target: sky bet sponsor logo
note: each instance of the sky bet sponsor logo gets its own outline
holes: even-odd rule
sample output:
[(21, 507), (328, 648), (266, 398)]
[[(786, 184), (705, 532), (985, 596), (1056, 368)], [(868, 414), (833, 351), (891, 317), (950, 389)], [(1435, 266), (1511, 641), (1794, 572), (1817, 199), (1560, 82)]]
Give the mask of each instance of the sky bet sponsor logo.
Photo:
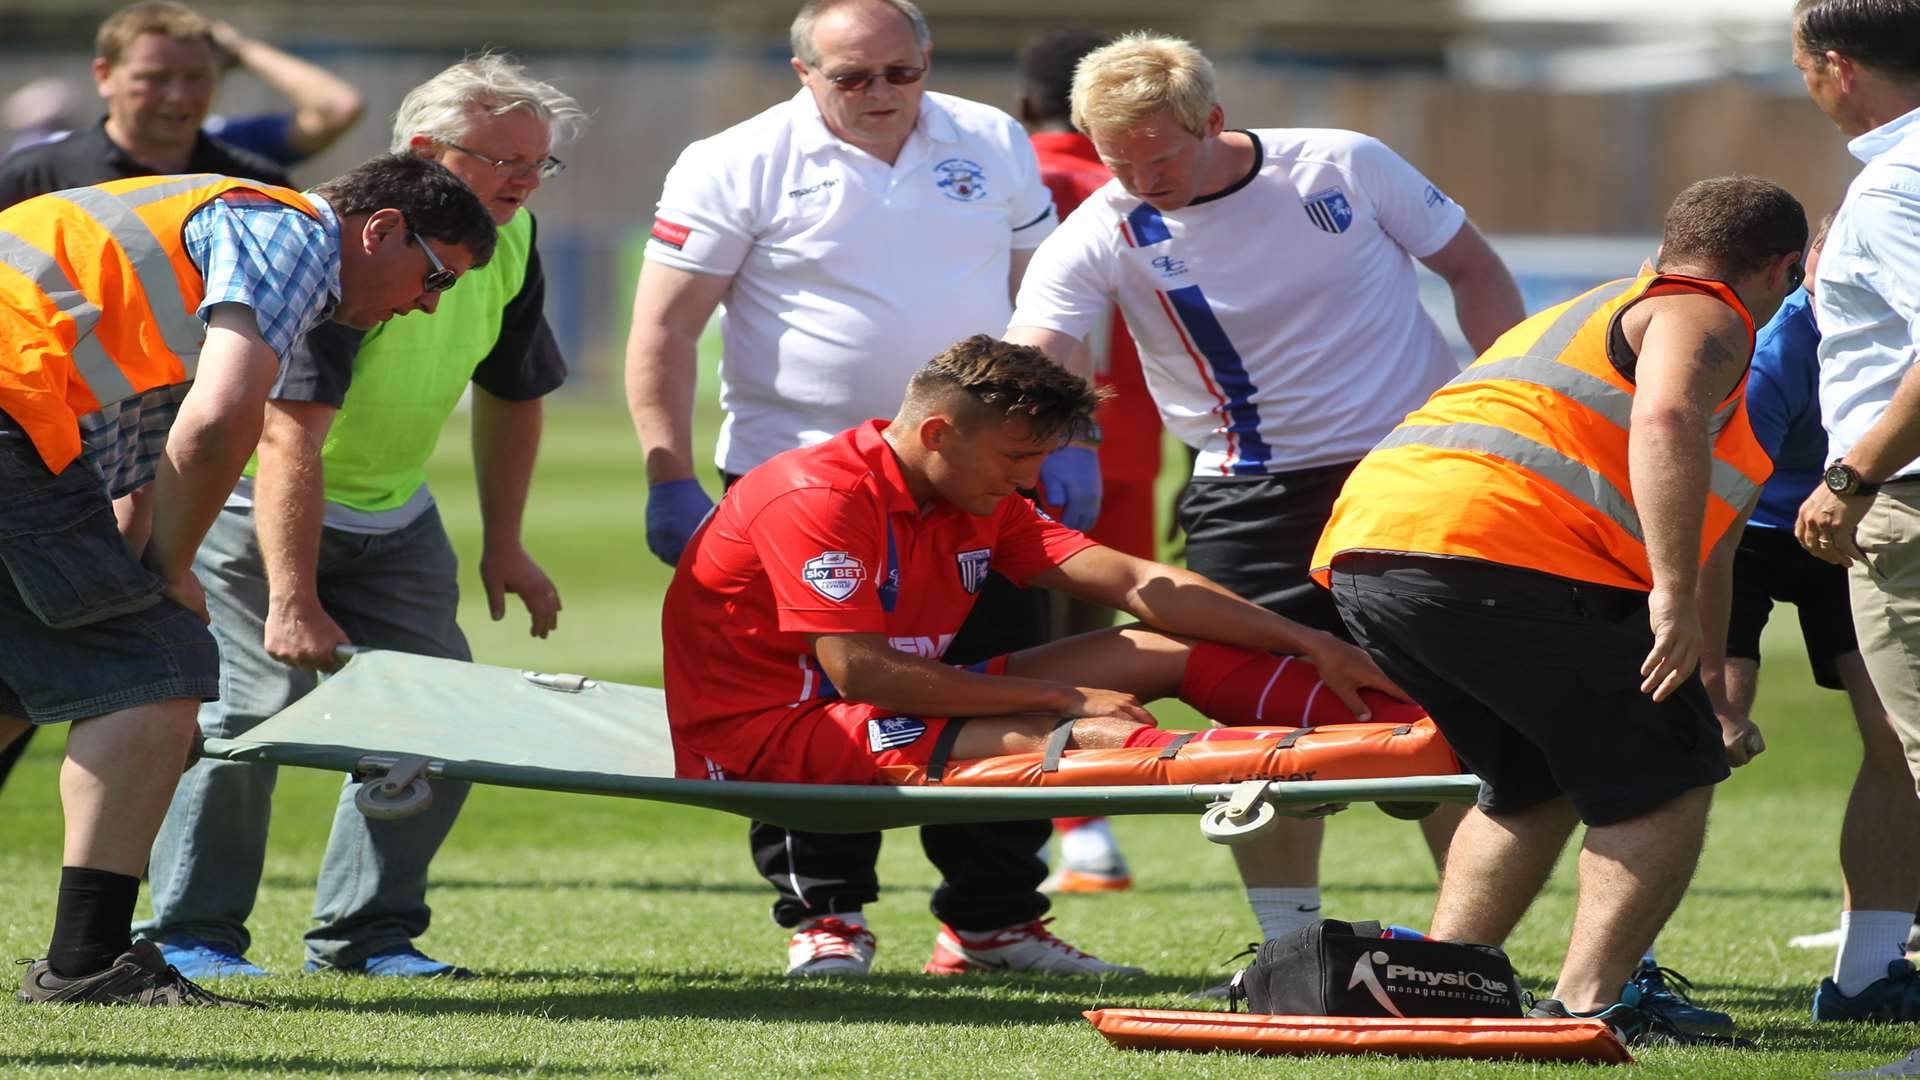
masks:
[(803, 564), (803, 579), (822, 595), (837, 602), (844, 602), (867, 576), (863, 563), (844, 551), (827, 551)]
[[(1382, 950), (1360, 955), (1349, 980), (1348, 989), (1364, 986), (1377, 1003), (1392, 1016), (1405, 1017), (1392, 1000), (1384, 984), (1392, 984), (1392, 993), (1405, 996), (1464, 999), (1503, 1000), (1512, 997), (1512, 988), (1505, 983), (1471, 971), (1430, 971), (1409, 965), (1389, 963), (1389, 955)], [(1376, 970), (1375, 965), (1383, 965), (1384, 978)]]

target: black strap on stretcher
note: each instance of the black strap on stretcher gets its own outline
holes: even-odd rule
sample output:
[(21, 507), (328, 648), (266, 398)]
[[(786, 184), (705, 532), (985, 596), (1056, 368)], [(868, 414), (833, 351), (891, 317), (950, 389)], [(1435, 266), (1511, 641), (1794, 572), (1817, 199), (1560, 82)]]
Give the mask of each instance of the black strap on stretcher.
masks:
[(1157, 756), (1157, 760), (1170, 760), (1176, 757), (1179, 750), (1196, 737), (1197, 733), (1190, 731), (1179, 734), (1168, 744), (1162, 750)]
[[(926, 772), (926, 783), (938, 783), (942, 781), (945, 770), (950, 761), (953, 746), (967, 718), (951, 718), (943, 727), (932, 749)], [(1061, 757), (1071, 739), (1073, 718), (1060, 719), (1049, 735), (1043, 753), (1042, 772), (1049, 773), (1058, 771)]]
[(926, 783), (941, 783), (945, 769), (950, 759), (953, 746), (967, 718), (949, 718), (942, 728), (931, 753), (926, 773)]

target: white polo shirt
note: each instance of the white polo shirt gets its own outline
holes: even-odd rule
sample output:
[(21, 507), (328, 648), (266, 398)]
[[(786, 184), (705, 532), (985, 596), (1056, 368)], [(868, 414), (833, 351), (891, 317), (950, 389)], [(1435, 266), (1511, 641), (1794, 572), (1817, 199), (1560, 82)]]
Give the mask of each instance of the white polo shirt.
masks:
[(1383, 143), (1358, 133), (1327, 129), (1256, 129), (1257, 166), (1240, 184), (1164, 214), (1110, 182), (1081, 204), (1036, 254), (1025, 276), (1010, 325), (1047, 328), (1085, 340), (1110, 302), (1118, 305), (1138, 346), (1146, 381), (1169, 430), (1200, 451), (1195, 477), (1252, 476), (1356, 461), (1459, 369), (1440, 332), (1419, 302), (1412, 258), (1430, 255), (1454, 238), (1466, 219), (1462, 209)]
[(912, 373), (947, 346), (974, 333), (1000, 334), (1008, 323), (1011, 251), (1035, 248), (1056, 226), (1052, 202), (1027, 135), (1009, 115), (988, 106), (931, 91), (922, 97), (916, 128), (891, 166), (830, 133), (805, 88), (788, 101), (686, 149), (667, 177), (646, 257), (686, 271), (733, 277), (722, 320), (721, 403), (726, 414), (716, 454), (721, 469), (739, 474), (788, 449), (820, 442), (871, 417), (893, 417)]
[[(1909, 369), (1920, 356), (1920, 148), (1920, 110), (1915, 110), (1851, 140), (1848, 150), (1868, 164), (1852, 182), (1818, 260), (1814, 297), (1816, 322), (1821, 332), (1819, 397), (1831, 460), (1845, 456), (1881, 418)], [(1904, 463), (1892, 476), (1908, 480), (1920, 474), (1920, 462)]]

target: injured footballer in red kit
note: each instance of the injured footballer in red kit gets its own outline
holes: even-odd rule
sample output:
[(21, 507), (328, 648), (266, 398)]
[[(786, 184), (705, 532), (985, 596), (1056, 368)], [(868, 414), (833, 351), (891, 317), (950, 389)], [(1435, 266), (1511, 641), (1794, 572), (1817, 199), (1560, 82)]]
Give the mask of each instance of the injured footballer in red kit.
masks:
[[(1040, 752), (1055, 729), (1070, 722), (1070, 748), (1163, 747), (1188, 734), (1158, 729), (1143, 703), (1176, 696), (1219, 724), (1298, 727), (1369, 720), (1408, 725), (1423, 717), (1361, 649), (1250, 604), (1193, 572), (1121, 554), (1051, 520), (1017, 491), (1031, 488), (1048, 452), (1090, 434), (1099, 392), (1033, 349), (977, 335), (952, 347), (916, 372), (896, 418), (868, 422), (817, 445), (785, 452), (745, 475), (696, 533), (679, 563), (664, 606), (665, 688), (680, 777), (841, 784), (890, 783), (933, 762)], [(963, 668), (940, 661), (991, 567), (1016, 582), (1111, 606), (1139, 624), (1072, 637)], [(1222, 726), (1198, 738), (1261, 737)]]

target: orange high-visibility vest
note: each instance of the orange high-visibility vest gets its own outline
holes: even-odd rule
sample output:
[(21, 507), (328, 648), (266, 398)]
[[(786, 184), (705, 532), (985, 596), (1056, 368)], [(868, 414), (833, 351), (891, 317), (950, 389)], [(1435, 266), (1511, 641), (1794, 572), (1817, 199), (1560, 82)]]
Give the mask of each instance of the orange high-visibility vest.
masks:
[[(1411, 415), (1364, 458), (1343, 488), (1312, 560), (1314, 579), (1326, 585), (1329, 567), (1348, 555), (1372, 553), (1467, 557), (1610, 586), (1649, 591), (1654, 583), (1628, 474), (1628, 433), (1635, 386), (1610, 360), (1609, 345), (1619, 319), (1633, 303), (1654, 296), (1696, 291), (1717, 297), (1740, 314), (1752, 339), (1752, 316), (1724, 282), (1666, 274), (1613, 281), (1523, 321)], [(1744, 377), (1711, 417), (1712, 472), (1701, 541), (1702, 562), (1752, 499), (1773, 468), (1747, 422)]]
[(319, 218), (313, 203), (289, 189), (209, 174), (132, 178), (40, 196), (0, 211), (0, 408), (24, 429), (51, 471), (61, 472), (82, 452), (81, 421), (156, 390), (191, 383), (206, 330), (196, 313), (205, 293), (204, 276), (186, 252), (183, 233), (189, 216), (228, 190), (247, 189)]

